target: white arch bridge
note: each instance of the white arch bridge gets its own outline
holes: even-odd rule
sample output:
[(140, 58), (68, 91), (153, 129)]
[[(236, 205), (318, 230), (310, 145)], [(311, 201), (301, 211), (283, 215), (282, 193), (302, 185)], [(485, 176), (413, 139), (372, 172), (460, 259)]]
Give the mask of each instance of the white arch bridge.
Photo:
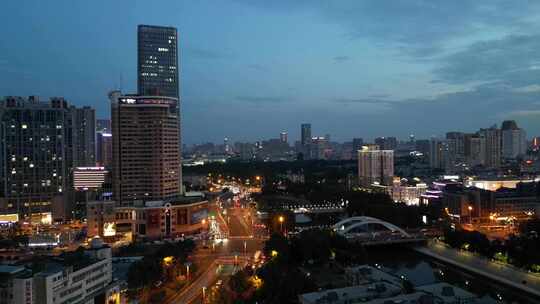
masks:
[(365, 245), (379, 245), (405, 243), (413, 243), (422, 242), (426, 240), (424, 236), (414, 235), (409, 233), (395, 225), (376, 218), (364, 216), (358, 216), (356, 217), (351, 217), (340, 221), (333, 226), (334, 230), (349, 240), (360, 242)]

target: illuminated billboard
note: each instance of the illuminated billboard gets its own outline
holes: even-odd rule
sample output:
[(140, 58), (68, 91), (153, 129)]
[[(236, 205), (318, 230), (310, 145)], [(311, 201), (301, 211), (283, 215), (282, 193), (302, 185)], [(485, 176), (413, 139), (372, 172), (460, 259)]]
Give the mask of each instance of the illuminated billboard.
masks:
[(106, 237), (111, 236), (115, 236), (116, 234), (116, 226), (115, 222), (105, 222), (103, 226), (103, 236)]

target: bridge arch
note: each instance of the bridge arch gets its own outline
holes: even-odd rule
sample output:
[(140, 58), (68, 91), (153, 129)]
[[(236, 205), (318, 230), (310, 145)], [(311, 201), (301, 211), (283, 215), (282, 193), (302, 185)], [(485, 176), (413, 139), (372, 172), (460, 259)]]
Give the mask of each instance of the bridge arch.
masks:
[(396, 231), (400, 233), (406, 237), (411, 237), (408, 233), (399, 227), (395, 225), (379, 219), (371, 217), (363, 216), (358, 216), (354, 217), (351, 217), (340, 221), (333, 226), (334, 230), (338, 232), (339, 234), (346, 235), (350, 233), (355, 229), (361, 227), (366, 226), (370, 224), (378, 224), (383, 226), (391, 231)]

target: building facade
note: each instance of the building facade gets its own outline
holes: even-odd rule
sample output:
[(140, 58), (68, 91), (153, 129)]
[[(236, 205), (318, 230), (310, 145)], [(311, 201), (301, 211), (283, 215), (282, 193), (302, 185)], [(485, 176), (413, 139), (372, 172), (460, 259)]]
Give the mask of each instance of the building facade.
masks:
[(0, 214), (15, 214), (22, 220), (48, 224), (53, 219), (63, 220), (70, 217), (71, 211), (72, 168), (77, 164), (94, 164), (95, 113), (93, 109), (87, 107), (81, 108), (70, 106), (66, 100), (60, 97), (51, 98), (48, 102), (41, 102), (37, 96), (24, 97), (5, 97), (0, 104)]
[(177, 198), (182, 192), (178, 102), (178, 98), (159, 96), (145, 96), (131, 95), (123, 96), (118, 92), (112, 92), (110, 96), (111, 102), (113, 154), (113, 193), (115, 201), (121, 204), (139, 200), (148, 201), (166, 200)]
[(394, 150), (379, 150), (372, 146), (373, 147), (364, 146), (358, 153), (358, 171), (359, 183), (364, 186), (369, 186), (375, 183), (386, 185), (392, 185), (394, 174)]
[(72, 137), (73, 163), (73, 167), (82, 166), (94, 166), (96, 161), (96, 145), (95, 141), (96, 137), (96, 125), (95, 110), (87, 106), (80, 108), (78, 108), (71, 106), (69, 110), (72, 128)]
[(192, 202), (166, 202), (162, 201), (148, 202), (144, 203), (140, 202), (134, 203), (129, 206), (116, 206), (115, 201), (99, 201), (87, 203), (88, 236), (93, 236), (121, 238), (132, 240), (138, 238), (158, 239), (165, 238), (173, 238), (195, 233), (200, 232), (208, 226), (208, 201), (196, 200)]
[(525, 130), (518, 128), (517, 124), (513, 121), (504, 121), (501, 128), (502, 144), (502, 156), (507, 159), (515, 159), (519, 156), (525, 155), (527, 151), (527, 147), (526, 134)]
[(139, 95), (154, 95), (179, 98), (179, 88), (177, 38), (177, 29), (173, 27), (167, 27), (147, 25), (138, 25), (138, 63), (137, 67), (138, 73), (138, 91)]

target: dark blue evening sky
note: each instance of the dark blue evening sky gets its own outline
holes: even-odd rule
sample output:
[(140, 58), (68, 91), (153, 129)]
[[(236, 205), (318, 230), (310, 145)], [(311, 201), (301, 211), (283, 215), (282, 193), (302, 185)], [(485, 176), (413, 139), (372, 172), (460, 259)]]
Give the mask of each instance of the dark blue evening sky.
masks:
[(407, 0), (329, 1), (325, 0), (147, 1), (125, 0), (73, 1), (49, 1), (3, 0), (0, 19), (0, 95), (17, 95), (64, 96), (74, 104), (95, 106), (99, 117), (109, 117), (107, 92), (120, 86), (126, 92), (134, 92), (136, 87), (136, 28), (138, 24), (170, 25), (178, 28), (180, 37), (180, 71), (184, 137), (186, 144), (220, 140), (227, 136), (233, 141), (277, 137), (280, 131), (288, 131), (292, 139), (298, 139), (300, 122), (312, 122), (314, 134), (331, 134), (334, 140), (346, 141), (354, 137), (398, 136), (403, 138), (413, 132), (418, 138), (439, 135), (449, 130), (471, 131), (513, 118), (532, 135), (540, 135), (540, 1), (463, 0), (459, 1)]

